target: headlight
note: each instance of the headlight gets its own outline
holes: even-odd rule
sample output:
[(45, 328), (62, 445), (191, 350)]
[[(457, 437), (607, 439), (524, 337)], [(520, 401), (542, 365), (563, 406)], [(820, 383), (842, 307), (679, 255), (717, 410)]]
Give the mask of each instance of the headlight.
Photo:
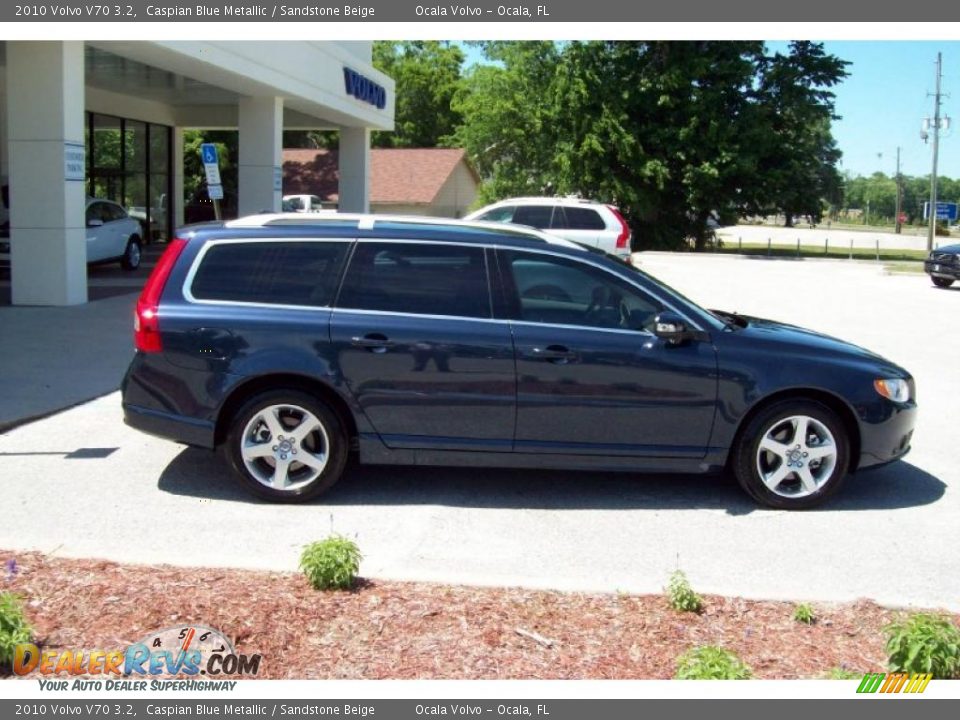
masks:
[(904, 379), (894, 378), (874, 379), (874, 388), (880, 395), (895, 402), (904, 403), (910, 401), (910, 389), (908, 381)]

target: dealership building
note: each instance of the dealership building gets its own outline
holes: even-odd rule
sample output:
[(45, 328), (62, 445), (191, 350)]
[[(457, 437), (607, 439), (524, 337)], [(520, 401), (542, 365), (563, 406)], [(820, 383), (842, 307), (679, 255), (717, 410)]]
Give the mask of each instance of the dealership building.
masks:
[(190, 129), (237, 129), (239, 146), (236, 207), (239, 215), (281, 208), (284, 130), (339, 130), (339, 209), (348, 212), (369, 211), (370, 131), (393, 129), (394, 81), (372, 67), (372, 42), (243, 41), (221, 42), (179, 41), (67, 41), (33, 42), (7, 41), (0, 44), (0, 174), (5, 188), (4, 203), (9, 209), (11, 296), (14, 305), (72, 305), (87, 302), (85, 197), (107, 198), (139, 213), (146, 231), (165, 238), (184, 218), (184, 131)]

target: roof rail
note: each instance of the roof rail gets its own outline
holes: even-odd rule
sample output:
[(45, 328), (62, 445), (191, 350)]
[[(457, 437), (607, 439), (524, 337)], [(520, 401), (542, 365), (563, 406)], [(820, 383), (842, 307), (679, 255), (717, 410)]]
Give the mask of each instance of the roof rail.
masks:
[(225, 222), (223, 227), (232, 228), (260, 228), (272, 225), (296, 225), (305, 226), (355, 222), (358, 230), (372, 230), (379, 223), (443, 226), (455, 228), (470, 228), (480, 230), (494, 231), (565, 246), (576, 247), (577, 244), (557, 236), (548, 234), (534, 228), (518, 224), (477, 221), (468, 221), (456, 219), (409, 215), (381, 215), (333, 212), (319, 213), (264, 213), (247, 216)]

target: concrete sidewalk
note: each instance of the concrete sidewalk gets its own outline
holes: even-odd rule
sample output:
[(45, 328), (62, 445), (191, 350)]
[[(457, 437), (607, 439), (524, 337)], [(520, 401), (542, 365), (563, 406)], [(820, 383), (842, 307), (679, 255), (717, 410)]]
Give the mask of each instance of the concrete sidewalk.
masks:
[(135, 287), (130, 293), (71, 307), (0, 307), (0, 433), (29, 419), (45, 415), (116, 390), (133, 354), (133, 313), (137, 295)]

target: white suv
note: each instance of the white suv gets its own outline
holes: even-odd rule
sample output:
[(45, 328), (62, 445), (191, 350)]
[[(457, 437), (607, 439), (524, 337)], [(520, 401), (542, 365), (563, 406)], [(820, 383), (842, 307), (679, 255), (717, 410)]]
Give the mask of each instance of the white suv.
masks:
[(507, 199), (482, 208), (468, 215), (465, 220), (521, 224), (533, 227), (563, 238), (599, 248), (624, 259), (629, 259), (631, 248), (631, 230), (616, 207), (575, 197), (555, 198), (537, 197)]

